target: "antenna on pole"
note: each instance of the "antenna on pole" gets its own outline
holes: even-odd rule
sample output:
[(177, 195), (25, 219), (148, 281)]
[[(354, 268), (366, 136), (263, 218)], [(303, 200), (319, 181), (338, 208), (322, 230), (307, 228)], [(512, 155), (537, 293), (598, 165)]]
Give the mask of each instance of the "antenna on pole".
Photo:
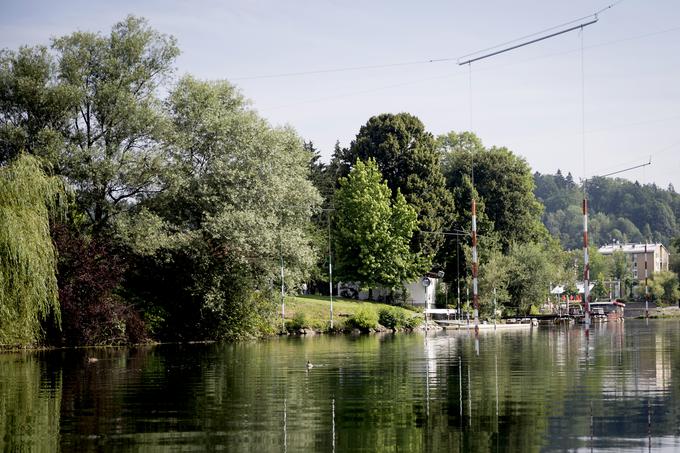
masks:
[[(615, 6), (623, 0), (619, 0), (590, 15), (511, 41), (489, 48), (466, 55), (458, 59), (458, 66), (468, 64), (469, 70), (470, 131), (472, 131), (472, 63), (564, 34), (576, 30), (580, 30), (581, 46), (581, 70), (582, 134), (583, 166), (584, 166), (583, 201), (582, 207), (583, 213), (584, 267), (584, 300), (586, 331), (587, 336), (590, 322), (589, 291), (588, 225), (588, 218), (585, 137), (585, 91), (583, 29), (599, 21), (598, 14)], [(478, 265), (476, 215), (476, 202), (474, 194), (474, 153), (471, 157), (471, 180), (472, 184), (471, 193), (472, 235), (472, 277), (475, 331), (478, 331), (479, 316), (478, 286)]]
[[(554, 37), (576, 30), (595, 23), (599, 20), (596, 14), (587, 17), (592, 17), (592, 19), (588, 21), (572, 27), (527, 41), (489, 53), (476, 57), (467, 59), (462, 61), (458, 61), (459, 65), (469, 64), (477, 61), (491, 57), (519, 48), (545, 40)], [(480, 52), (476, 52), (467, 56), (476, 55)]]
[[(582, 89), (583, 85), (583, 28), (598, 21), (598, 14), (613, 7), (622, 0), (616, 2), (590, 15), (511, 41), (502, 44), (465, 55), (458, 59), (458, 66), (468, 65), (469, 71), (470, 128), (472, 132), (472, 63), (564, 34), (576, 30), (581, 29)], [(476, 202), (474, 194), (474, 152), (471, 157), (471, 180), (472, 184), (471, 193), (472, 235), (472, 277), (475, 331), (478, 332), (479, 324), (478, 279), (478, 265), (476, 215)], [(584, 272), (585, 277), (588, 278), (587, 251), (587, 206), (584, 180), (584, 200), (583, 204), (584, 218), (584, 254), (586, 261)], [(585, 167), (585, 137), (584, 139), (584, 169)], [(587, 313), (585, 322), (589, 325), (589, 318)], [(585, 284), (586, 298), (588, 289), (587, 284)], [(588, 306), (586, 301), (586, 313), (588, 312)], [(584, 95), (582, 91), (582, 104)]]

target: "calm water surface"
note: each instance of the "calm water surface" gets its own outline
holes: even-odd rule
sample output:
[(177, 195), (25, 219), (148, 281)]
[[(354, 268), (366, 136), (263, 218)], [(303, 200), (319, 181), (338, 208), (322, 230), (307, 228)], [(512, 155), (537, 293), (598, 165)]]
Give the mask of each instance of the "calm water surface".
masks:
[[(481, 332), (478, 339), (465, 332), (346, 337), (283, 338), (251, 344), (173, 345), (133, 349), (92, 349), (0, 355), (0, 450), (8, 451), (253, 451), (262, 452), (339, 451), (680, 451), (680, 321), (629, 321), (594, 327), (587, 338), (582, 328), (540, 328), (524, 332)], [(87, 363), (91, 355), (100, 358), (96, 363)], [(306, 367), (307, 359), (315, 365), (311, 370)]]

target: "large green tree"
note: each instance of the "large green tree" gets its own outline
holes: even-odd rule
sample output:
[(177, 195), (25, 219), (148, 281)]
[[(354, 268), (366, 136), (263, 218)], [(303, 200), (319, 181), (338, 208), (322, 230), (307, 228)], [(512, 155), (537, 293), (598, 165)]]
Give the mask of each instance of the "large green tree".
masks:
[(562, 271), (558, 265), (560, 261), (559, 250), (553, 243), (544, 244), (534, 243), (513, 243), (510, 248), (509, 255), (511, 262), (509, 266), (508, 292), (510, 296), (510, 305), (522, 313), (528, 312), (531, 306), (539, 306), (548, 299), (551, 283), (561, 281)]
[(365, 163), (361, 160), (357, 161), (347, 177), (340, 180), (340, 188), (336, 195), (336, 210), (334, 237), (337, 253), (336, 266), (338, 277), (347, 281), (361, 282), (362, 287), (371, 289), (381, 285), (392, 287), (398, 287), (416, 277), (420, 268), (419, 257), (411, 252), (409, 243), (417, 226), (417, 215), (415, 209), (410, 206), (398, 188), (393, 201), (391, 191), (384, 181), (376, 163), (372, 158)]
[(680, 285), (678, 276), (676, 273), (669, 271), (661, 271), (653, 274), (652, 278), (650, 280), (650, 291), (653, 297), (658, 301), (662, 303), (668, 303), (676, 305), (680, 297)]
[(115, 215), (160, 189), (163, 143), (167, 136), (167, 123), (157, 91), (171, 74), (178, 51), (173, 38), (159, 33), (151, 28), (144, 19), (130, 16), (114, 25), (108, 36), (87, 32), (78, 32), (52, 40), (51, 51), (45, 47), (25, 48), (0, 53), (0, 162), (10, 159), (22, 150), (44, 158), (73, 185), (79, 205), (97, 230), (107, 226)]
[(429, 266), (444, 241), (443, 236), (429, 234), (451, 228), (453, 220), (453, 199), (445, 188), (445, 181), (441, 171), (439, 155), (434, 137), (426, 131), (422, 122), (416, 117), (407, 113), (383, 114), (372, 117), (360, 130), (350, 147), (339, 154), (340, 167), (348, 171), (360, 160), (374, 159), (395, 199), (397, 192), (401, 193), (409, 204), (415, 208), (418, 215), (418, 231), (414, 236), (411, 248), (414, 253), (420, 252), (430, 263), (425, 262), (425, 268)]
[(170, 95), (168, 104), (174, 132), (171, 144), (171, 162), (165, 176), (166, 191), (141, 205), (160, 218), (174, 239), (161, 248), (155, 256), (142, 259), (137, 268), (138, 294), (143, 299), (152, 299), (155, 307), (161, 307), (161, 335), (171, 337), (182, 331), (186, 337), (236, 337), (248, 334), (265, 324), (274, 307), (271, 290), (274, 283), (278, 287), (281, 263), (285, 268), (285, 284), (288, 288), (304, 278), (316, 259), (309, 234), (311, 215), (321, 199), (308, 178), (311, 153), (303, 147), (303, 141), (289, 128), (273, 128), (253, 111), (235, 87), (227, 82), (208, 82), (186, 77), (181, 79)]
[(58, 79), (57, 61), (45, 46), (36, 47), (23, 47), (16, 51), (6, 50), (0, 51), (0, 164), (7, 162), (22, 152), (42, 157), (55, 162), (57, 155), (64, 145), (64, 133), (67, 129), (69, 112), (76, 108), (76, 92)]
[[(533, 194), (534, 184), (530, 168), (525, 160), (503, 147), (484, 148), (480, 140), (473, 134), (468, 132), (460, 133), (451, 132), (438, 138), (438, 144), (442, 154), (442, 164), (447, 186), (453, 192), (466, 183), (466, 179), (470, 180), (484, 204), (484, 211), (505, 252), (513, 242), (523, 242), (543, 240), (547, 237), (547, 233), (541, 222), (542, 207)], [(464, 211), (469, 202), (465, 203), (461, 200), (457, 206), (459, 217), (467, 215)]]
[(54, 40), (53, 47), (58, 56), (58, 75), (61, 82), (77, 95), (77, 103), (71, 111), (64, 151), (59, 162), (60, 168), (76, 188), (79, 203), (96, 228), (105, 226), (114, 214), (160, 189), (161, 145), (167, 130), (157, 91), (159, 87), (171, 74), (175, 58), (179, 52), (174, 39), (152, 29), (144, 19), (130, 16), (115, 25), (108, 36), (87, 32), (78, 32)]

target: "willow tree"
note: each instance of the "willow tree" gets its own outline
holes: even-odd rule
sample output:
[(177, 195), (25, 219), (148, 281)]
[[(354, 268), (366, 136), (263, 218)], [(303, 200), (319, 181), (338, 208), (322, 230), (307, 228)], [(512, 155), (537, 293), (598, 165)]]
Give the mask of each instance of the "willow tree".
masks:
[(49, 221), (50, 212), (56, 207), (63, 189), (58, 179), (45, 175), (37, 158), (23, 154), (5, 167), (0, 167), (0, 344), (30, 344), (40, 340), (42, 333), (41, 322), (51, 318), (58, 324), (60, 320), (56, 274), (56, 261), (55, 250), (50, 236)]

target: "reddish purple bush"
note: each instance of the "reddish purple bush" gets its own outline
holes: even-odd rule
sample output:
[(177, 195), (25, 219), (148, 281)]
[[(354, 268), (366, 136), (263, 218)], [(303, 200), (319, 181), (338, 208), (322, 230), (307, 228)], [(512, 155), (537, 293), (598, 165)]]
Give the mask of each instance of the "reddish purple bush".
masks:
[(115, 253), (106, 237), (87, 238), (66, 225), (53, 225), (52, 234), (58, 254), (58, 280), (62, 325), (61, 332), (48, 332), (48, 341), (60, 344), (76, 345), (139, 343), (147, 339), (145, 324), (138, 312), (132, 307), (126, 304), (115, 294), (120, 285), (126, 268), (123, 257)]

